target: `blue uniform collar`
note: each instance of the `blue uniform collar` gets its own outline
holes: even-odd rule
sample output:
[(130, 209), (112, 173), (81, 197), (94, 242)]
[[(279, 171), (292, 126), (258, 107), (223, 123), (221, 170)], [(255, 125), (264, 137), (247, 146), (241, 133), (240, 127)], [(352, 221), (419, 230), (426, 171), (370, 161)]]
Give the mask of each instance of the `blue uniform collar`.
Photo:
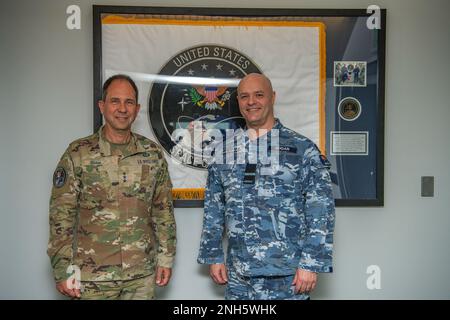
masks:
[[(276, 129), (278, 130), (283, 128), (284, 127), (278, 118), (275, 118), (275, 122), (272, 128), (266, 132), (269, 133), (272, 129)], [(244, 129), (244, 131), (245, 129), (244, 136), (247, 142), (248, 137), (248, 133), (247, 132), (248, 128), (247, 125)], [(262, 135), (257, 138), (259, 139), (264, 136), (266, 135)]]

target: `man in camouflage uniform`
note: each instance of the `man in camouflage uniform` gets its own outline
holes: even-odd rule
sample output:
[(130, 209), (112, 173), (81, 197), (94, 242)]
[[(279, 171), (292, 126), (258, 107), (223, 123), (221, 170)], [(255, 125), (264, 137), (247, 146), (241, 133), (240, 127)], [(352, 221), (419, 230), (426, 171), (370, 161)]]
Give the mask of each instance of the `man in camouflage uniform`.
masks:
[[(61, 158), (53, 176), (53, 187), (50, 202), (50, 232), (48, 252), (59, 292), (72, 298), (93, 299), (153, 299), (155, 283), (163, 287), (169, 282), (176, 244), (176, 227), (173, 212), (170, 178), (162, 151), (154, 142), (131, 131), (131, 126), (139, 112), (138, 91), (134, 81), (125, 75), (115, 75), (105, 82), (99, 107), (105, 119), (105, 125), (95, 134), (72, 142)], [(81, 280), (81, 289), (74, 284), (73, 280)], [(74, 277), (69, 274), (76, 270)]]
[[(227, 284), (225, 299), (308, 299), (316, 284), (317, 273), (332, 272), (332, 250), (334, 223), (334, 204), (329, 173), (329, 163), (311, 140), (285, 127), (274, 117), (273, 110), (275, 96), (269, 79), (259, 74), (250, 74), (242, 79), (238, 87), (238, 100), (241, 113), (245, 119), (248, 130), (242, 134), (244, 143), (231, 148), (235, 161), (241, 151), (245, 151), (245, 161), (229, 163), (226, 159), (230, 152), (226, 148), (222, 161), (215, 161), (209, 166), (205, 200), (205, 210), (198, 262), (210, 265), (210, 275), (217, 284)], [(270, 149), (270, 156), (276, 155), (278, 162), (256, 157), (250, 145)], [(222, 245), (224, 227), (228, 242), (226, 265)]]

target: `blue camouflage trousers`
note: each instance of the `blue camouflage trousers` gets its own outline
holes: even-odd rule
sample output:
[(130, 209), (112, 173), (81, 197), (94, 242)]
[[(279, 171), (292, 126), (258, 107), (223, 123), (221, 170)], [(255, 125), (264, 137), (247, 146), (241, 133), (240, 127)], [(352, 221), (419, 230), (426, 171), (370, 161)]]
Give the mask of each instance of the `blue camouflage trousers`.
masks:
[(228, 300), (309, 300), (309, 294), (295, 294), (294, 292), (295, 286), (291, 284), (295, 275), (279, 276), (254, 276), (256, 277), (243, 276), (236, 272), (234, 268), (230, 267), (228, 269), (228, 281), (225, 292), (225, 299)]

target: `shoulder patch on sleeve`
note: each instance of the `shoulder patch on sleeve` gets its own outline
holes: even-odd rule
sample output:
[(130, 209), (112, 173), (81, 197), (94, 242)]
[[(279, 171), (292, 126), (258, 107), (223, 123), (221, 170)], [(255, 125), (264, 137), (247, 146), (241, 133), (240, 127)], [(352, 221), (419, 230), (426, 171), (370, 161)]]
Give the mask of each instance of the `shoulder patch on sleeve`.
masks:
[(59, 188), (60, 188), (65, 185), (67, 178), (66, 170), (62, 167), (57, 167), (53, 175), (53, 183), (54, 187)]
[(329, 168), (327, 169), (331, 168), (331, 164), (327, 158), (325, 158), (327, 157), (321, 154), (319, 157), (321, 162), (323, 166)]

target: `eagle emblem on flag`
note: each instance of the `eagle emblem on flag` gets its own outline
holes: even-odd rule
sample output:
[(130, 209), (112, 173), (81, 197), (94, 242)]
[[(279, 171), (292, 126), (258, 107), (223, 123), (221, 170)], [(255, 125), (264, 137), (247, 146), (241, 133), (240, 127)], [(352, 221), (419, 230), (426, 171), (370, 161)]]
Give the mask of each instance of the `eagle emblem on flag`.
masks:
[(193, 104), (199, 107), (202, 107), (208, 110), (222, 109), (225, 103), (229, 99), (231, 95), (227, 87), (205, 86), (193, 86), (189, 91), (190, 96)]
[(213, 44), (203, 44), (193, 47), (189, 47), (169, 58), (163, 66), (157, 66), (161, 69), (158, 74), (165, 77), (170, 77), (174, 76), (176, 81), (156, 81), (151, 85), (148, 109), (148, 118), (155, 137), (172, 159), (186, 166), (197, 169), (206, 170), (212, 146), (221, 141), (226, 135), (226, 129), (236, 129), (245, 127), (245, 121), (240, 112), (237, 100), (237, 87), (239, 80), (249, 73), (262, 73), (258, 66), (248, 57), (244, 53), (225, 46)]

